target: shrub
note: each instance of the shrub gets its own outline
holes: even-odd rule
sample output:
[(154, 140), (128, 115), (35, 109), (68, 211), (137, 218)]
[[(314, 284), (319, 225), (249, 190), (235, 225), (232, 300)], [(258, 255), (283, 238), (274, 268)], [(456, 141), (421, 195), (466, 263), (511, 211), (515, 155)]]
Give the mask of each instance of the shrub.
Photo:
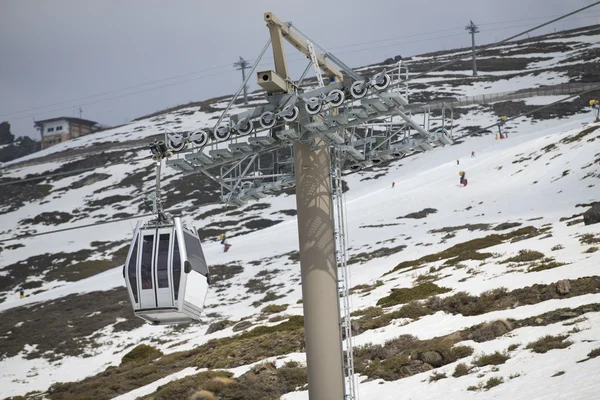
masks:
[(459, 377), (466, 375), (469, 373), (470, 369), (467, 364), (463, 363), (460, 363), (456, 365), (456, 366), (452, 376), (456, 378)]
[(555, 268), (566, 265), (565, 263), (556, 262), (551, 259), (544, 259), (543, 261), (537, 264), (533, 264), (528, 268), (527, 272), (537, 272), (541, 271)]
[(433, 283), (428, 282), (411, 288), (404, 288), (393, 290), (391, 294), (378, 300), (377, 305), (379, 306), (388, 307), (399, 304), (404, 304), (414, 300), (424, 299), (431, 296), (451, 291), (451, 289), (437, 286)]
[(491, 378), (489, 378), (484, 387), (484, 388), (488, 390), (494, 387), (499, 385), (504, 382), (503, 378), (493, 377)]
[(559, 244), (554, 246), (550, 249), (553, 251), (557, 251), (565, 248), (560, 244)]
[(540, 252), (536, 251), (528, 250), (520, 250), (518, 254), (518, 255), (509, 258), (502, 263), (517, 262), (527, 262), (534, 261), (540, 259), (544, 257), (544, 254)]
[(513, 351), (517, 349), (520, 345), (521, 344), (512, 344), (508, 346), (508, 351)]
[(587, 356), (590, 358), (595, 358), (599, 356), (600, 356), (600, 348), (596, 348), (589, 352)]
[(268, 314), (278, 313), (286, 310), (288, 306), (287, 304), (280, 305), (272, 304), (265, 307), (261, 310), (261, 313)]
[(435, 382), (441, 379), (447, 378), (446, 373), (440, 373), (436, 371), (429, 377), (429, 382)]
[(459, 359), (467, 357), (473, 354), (474, 350), (472, 347), (463, 345), (458, 345), (460, 346), (454, 346), (451, 351), (456, 358), (457, 359)]
[(195, 392), (190, 398), (190, 400), (217, 400), (217, 399), (213, 393), (205, 390), (200, 390), (202, 391)]
[(129, 352), (123, 356), (121, 366), (129, 363), (137, 363), (139, 362), (153, 360), (162, 356), (163, 356), (163, 352), (151, 346), (143, 344), (137, 346)]
[(477, 358), (473, 359), (473, 364), (479, 367), (483, 367), (489, 365), (498, 365), (503, 364), (511, 357), (506, 354), (503, 354), (497, 351), (491, 354), (483, 354)]
[(548, 335), (541, 338), (536, 341), (529, 343), (526, 347), (526, 349), (530, 349), (536, 353), (545, 353), (550, 350), (555, 349), (561, 349), (569, 347), (574, 342), (566, 340), (564, 340), (568, 338), (568, 335), (558, 335), (556, 336)]
[(593, 246), (584, 251), (584, 253), (596, 253), (594, 252), (598, 251), (598, 247)]

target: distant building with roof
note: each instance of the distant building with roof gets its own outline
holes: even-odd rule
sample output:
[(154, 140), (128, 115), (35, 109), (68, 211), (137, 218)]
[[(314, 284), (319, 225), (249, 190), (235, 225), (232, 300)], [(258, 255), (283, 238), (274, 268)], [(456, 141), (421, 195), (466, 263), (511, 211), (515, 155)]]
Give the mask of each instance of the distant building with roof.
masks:
[(55, 118), (37, 121), (35, 122), (34, 126), (41, 134), (42, 149), (50, 147), (56, 144), (61, 143), (74, 138), (87, 135), (95, 131), (98, 123), (94, 121), (72, 117), (58, 117)]

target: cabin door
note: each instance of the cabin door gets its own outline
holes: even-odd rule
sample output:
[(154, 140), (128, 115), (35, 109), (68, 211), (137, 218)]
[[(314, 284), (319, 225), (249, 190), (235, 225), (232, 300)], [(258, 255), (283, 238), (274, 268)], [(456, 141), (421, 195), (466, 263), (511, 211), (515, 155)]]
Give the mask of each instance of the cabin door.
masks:
[(155, 240), (156, 236), (155, 231), (142, 231), (141, 239), (140, 260), (138, 273), (140, 289), (140, 308), (145, 309), (156, 308), (156, 303), (155, 280), (155, 275), (153, 266), (155, 257)]
[(155, 255), (155, 276), (156, 308), (173, 307), (172, 280), (172, 253), (174, 233), (172, 228), (163, 228), (157, 229), (157, 235)]

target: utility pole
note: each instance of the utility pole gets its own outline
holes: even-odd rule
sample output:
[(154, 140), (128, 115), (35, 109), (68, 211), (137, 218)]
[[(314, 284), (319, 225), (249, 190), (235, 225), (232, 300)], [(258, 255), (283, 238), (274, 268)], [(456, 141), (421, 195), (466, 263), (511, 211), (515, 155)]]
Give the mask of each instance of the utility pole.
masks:
[(472, 20), (471, 20), (469, 25), (467, 25), (465, 29), (471, 34), (472, 38), (472, 47), (473, 69), (473, 76), (478, 76), (477, 69), (476, 61), (475, 46), (475, 33), (479, 33), (479, 27), (474, 24)]
[(81, 105), (78, 109), (79, 113), (79, 117), (80, 119), (82, 118), (82, 114), (83, 110), (82, 111)]
[[(242, 82), (244, 82), (246, 78), (245, 75), (245, 70), (251, 67), (250, 66), (248, 62), (249, 61), (244, 60), (240, 55), (239, 59), (240, 60), (232, 65), (235, 67), (237, 67), (236, 70), (241, 70), (242, 72)], [(248, 106), (247, 93), (248, 86), (244, 85), (243, 91), (244, 93), (244, 104)]]

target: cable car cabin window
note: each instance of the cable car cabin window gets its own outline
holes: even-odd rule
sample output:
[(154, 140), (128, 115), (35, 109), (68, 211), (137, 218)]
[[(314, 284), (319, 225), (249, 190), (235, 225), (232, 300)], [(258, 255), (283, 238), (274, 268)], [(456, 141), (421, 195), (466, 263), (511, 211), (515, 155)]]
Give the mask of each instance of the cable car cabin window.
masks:
[(170, 234), (160, 234), (159, 238), (158, 247), (157, 274), (158, 288), (169, 288), (168, 275), (168, 269), (169, 247)]
[(154, 241), (154, 235), (147, 235), (143, 237), (141, 268), (142, 289), (153, 289), (152, 280), (152, 256)]
[(173, 266), (173, 279), (174, 299), (178, 301), (178, 294), (180, 285), (181, 273), (181, 259), (178, 242), (177, 235), (174, 235), (174, 241), (173, 258), (172, 262)]
[(204, 255), (201, 247), (200, 242), (197, 237), (184, 231), (184, 238), (188, 260), (192, 266), (192, 270), (198, 272), (204, 276), (208, 276), (208, 271)]
[(137, 283), (136, 270), (138, 250), (138, 242), (137, 238), (136, 238), (131, 255), (127, 268), (128, 272), (128, 276), (134, 299), (137, 304), (138, 301), (138, 290)]

